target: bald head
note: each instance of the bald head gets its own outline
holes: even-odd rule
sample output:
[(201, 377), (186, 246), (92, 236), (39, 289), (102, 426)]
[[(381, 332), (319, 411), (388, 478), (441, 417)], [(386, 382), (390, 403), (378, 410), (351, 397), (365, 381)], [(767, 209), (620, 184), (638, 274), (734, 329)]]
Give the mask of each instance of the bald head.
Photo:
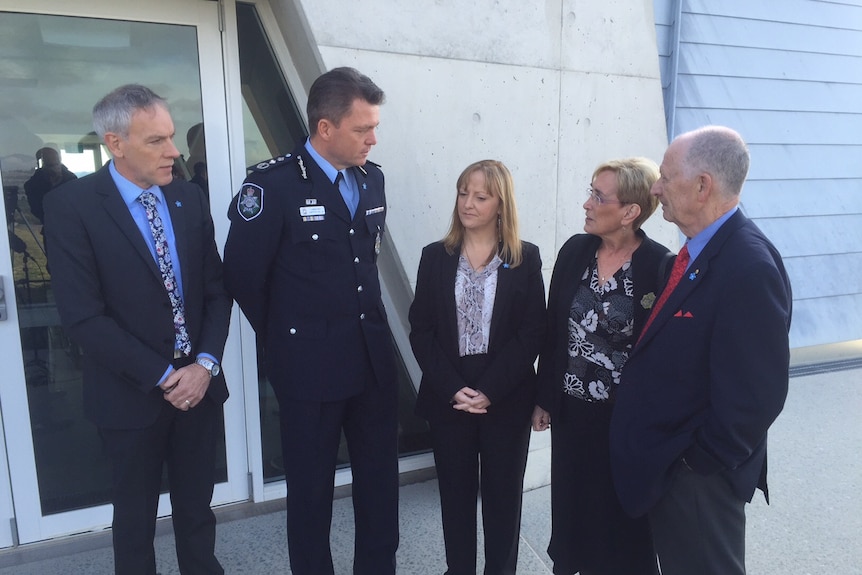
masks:
[(683, 134), (677, 137), (672, 145), (679, 145), (685, 170), (689, 177), (706, 172), (713, 178), (717, 191), (726, 198), (739, 196), (748, 173), (750, 160), (748, 148), (741, 136), (734, 130), (721, 126), (707, 126)]

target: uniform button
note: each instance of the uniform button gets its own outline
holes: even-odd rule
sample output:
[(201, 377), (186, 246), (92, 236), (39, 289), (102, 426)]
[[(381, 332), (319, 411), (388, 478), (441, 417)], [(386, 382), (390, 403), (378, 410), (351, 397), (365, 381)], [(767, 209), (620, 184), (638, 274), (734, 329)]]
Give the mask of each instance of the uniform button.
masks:
[(318, 234), (314, 234), (310, 237), (315, 241), (319, 239), (319, 235)]
[(355, 234), (355, 230), (351, 228), (348, 233), (350, 234), (348, 235), (352, 235), (351, 236)]
[(297, 332), (298, 331), (294, 328), (290, 328), (289, 332), (291, 335), (295, 335)]
[(359, 257), (355, 257), (354, 259), (354, 263), (358, 264), (360, 262), (360, 258)]
[(363, 285), (362, 287), (361, 285), (357, 287), (357, 291), (360, 292), (364, 291), (363, 290)]
[(361, 321), (365, 319), (365, 314), (363, 313), (361, 313), (359, 317)]

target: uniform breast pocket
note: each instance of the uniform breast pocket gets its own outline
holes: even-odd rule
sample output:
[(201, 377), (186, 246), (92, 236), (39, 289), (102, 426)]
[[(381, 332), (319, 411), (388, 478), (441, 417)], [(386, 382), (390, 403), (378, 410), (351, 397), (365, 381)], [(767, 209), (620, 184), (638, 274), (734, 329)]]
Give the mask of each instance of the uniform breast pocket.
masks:
[(380, 252), (384, 237), (384, 229), (385, 217), (383, 212), (366, 215), (366, 223), (369, 235), (370, 235), (373, 241), (373, 253), (375, 262)]
[(331, 247), (337, 240), (337, 231), (334, 226), (324, 222), (303, 222), (295, 223), (291, 228), (290, 239), (291, 243), (290, 256), (287, 262), (288, 267), (296, 270), (321, 272), (328, 269), (328, 254), (332, 251)]

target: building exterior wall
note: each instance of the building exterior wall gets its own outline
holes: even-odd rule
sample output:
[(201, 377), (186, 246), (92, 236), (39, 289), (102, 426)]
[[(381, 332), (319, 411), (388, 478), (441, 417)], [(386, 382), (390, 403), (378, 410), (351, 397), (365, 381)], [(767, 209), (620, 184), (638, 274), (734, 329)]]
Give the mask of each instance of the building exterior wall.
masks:
[(777, 4), (731, 0), (710, 3), (703, 0), (655, 0), (655, 18), (670, 137), (705, 124), (724, 124), (739, 130), (750, 145), (752, 169), (742, 197), (742, 207), (773, 241), (783, 255), (794, 289), (794, 314), (790, 344), (795, 348), (862, 338), (862, 161), (862, 66), (862, 1), (794, 0)]

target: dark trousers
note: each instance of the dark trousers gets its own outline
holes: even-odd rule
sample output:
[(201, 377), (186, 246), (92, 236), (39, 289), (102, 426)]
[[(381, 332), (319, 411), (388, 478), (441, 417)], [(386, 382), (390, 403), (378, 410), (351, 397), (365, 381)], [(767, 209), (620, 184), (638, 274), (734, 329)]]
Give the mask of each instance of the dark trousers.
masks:
[(745, 502), (733, 493), (729, 483), (719, 474), (705, 476), (697, 474), (680, 464), (676, 471), (671, 488), (649, 514), (649, 518), (662, 575), (745, 575)]
[(475, 575), (477, 560), (477, 497), (480, 490), (485, 544), (485, 575), (506, 575), (515, 573), (517, 564), (523, 485), (530, 435), (529, 419), (514, 421), (509, 417), (499, 418), (491, 414), (466, 414), (456, 413), (454, 417), (446, 417), (444, 421), (431, 421), (430, 426), (441, 501), (441, 510), (448, 571), (446, 575)]
[(391, 575), (395, 573), (395, 555), (398, 545), (398, 516), (397, 387), (392, 381), (380, 387), (371, 376), (365, 390), (358, 395), (342, 401), (321, 403), (300, 401), (279, 398), (282, 442), (287, 488), (287, 533), (291, 572), (295, 575), (332, 575), (333, 567), (329, 539), (330, 534), (335, 468), (342, 430), (346, 439), (353, 478), (352, 491), (355, 523), (354, 575)]
[(167, 466), (179, 572), (184, 575), (220, 575), (225, 573), (214, 554), (216, 521), (210, 506), (213, 490), (218, 422), (222, 415), (222, 406), (206, 398), (187, 413), (176, 409), (166, 401), (158, 419), (153, 425), (142, 429), (99, 429), (100, 435), (113, 468), (113, 517), (112, 530), (116, 575), (155, 575), (156, 569), (153, 543), (163, 465)]

